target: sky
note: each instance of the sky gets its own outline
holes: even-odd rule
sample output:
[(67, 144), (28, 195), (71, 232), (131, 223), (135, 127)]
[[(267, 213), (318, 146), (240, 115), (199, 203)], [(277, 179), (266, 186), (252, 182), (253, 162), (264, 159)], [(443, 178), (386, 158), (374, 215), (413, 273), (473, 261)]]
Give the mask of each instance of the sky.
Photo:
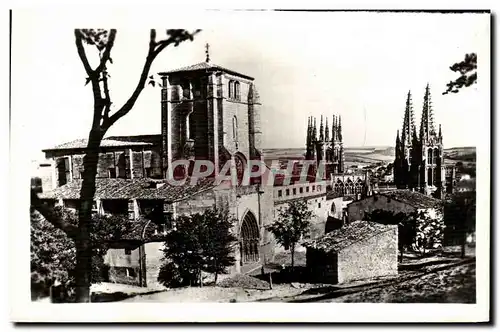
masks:
[[(102, 21), (118, 30), (112, 57), (110, 88), (114, 105), (121, 106), (135, 88), (147, 51), (150, 28), (158, 28), (159, 38), (165, 28), (200, 28), (204, 30), (191, 42), (186, 42), (175, 48), (167, 48), (155, 61), (151, 74), (205, 61), (205, 43), (210, 43), (210, 58), (213, 63), (254, 77), (262, 101), (263, 148), (304, 148), (308, 116), (327, 116), (331, 120), (333, 114), (342, 116), (344, 146), (391, 146), (395, 144), (396, 130), (401, 129), (407, 93), (411, 90), (416, 122), (419, 126), (425, 86), (430, 85), (436, 125), (442, 124), (445, 147), (477, 146), (479, 132), (489, 118), (490, 82), (490, 19), (488, 14), (360, 13), (331, 12), (327, 13), (195, 12), (191, 14), (160, 13), (150, 20), (136, 17), (131, 12), (117, 12), (108, 20), (82, 21), (75, 11), (14, 11), (12, 42), (12, 106), (11, 131), (29, 138), (28, 153), (34, 159), (42, 157), (41, 150), (75, 139), (87, 137), (91, 122), (93, 101), (90, 86), (85, 86), (85, 73), (76, 51), (73, 28), (103, 26)], [(110, 129), (107, 135), (160, 134), (160, 89), (149, 86), (145, 89), (131, 112)], [(448, 68), (471, 51), (478, 54), (478, 84), (457, 94), (442, 95), (447, 83), (458, 76)]]

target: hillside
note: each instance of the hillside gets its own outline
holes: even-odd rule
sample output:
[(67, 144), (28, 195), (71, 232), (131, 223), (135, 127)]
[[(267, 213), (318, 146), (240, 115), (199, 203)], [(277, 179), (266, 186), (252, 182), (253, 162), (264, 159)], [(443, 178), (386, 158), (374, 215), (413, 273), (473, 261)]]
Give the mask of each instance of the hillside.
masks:
[[(390, 146), (375, 146), (371, 147), (346, 147), (344, 150), (345, 162), (350, 163), (364, 163), (369, 164), (381, 162), (384, 163), (388, 163), (393, 162), (395, 154), (395, 148)], [(476, 147), (452, 147), (444, 150), (445, 162), (448, 164), (453, 164), (459, 161), (475, 162), (476, 158)], [(263, 151), (266, 162), (273, 160), (299, 160), (304, 158), (305, 149), (301, 148), (286, 148), (284, 149), (264, 149)]]

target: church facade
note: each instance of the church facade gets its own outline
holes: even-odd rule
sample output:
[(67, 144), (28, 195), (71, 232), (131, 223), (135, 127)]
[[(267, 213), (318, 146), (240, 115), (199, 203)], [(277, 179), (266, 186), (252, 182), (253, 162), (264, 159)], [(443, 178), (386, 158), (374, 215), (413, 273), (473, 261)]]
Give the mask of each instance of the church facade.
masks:
[(437, 198), (442, 198), (446, 192), (452, 191), (452, 186), (448, 183), (450, 179), (450, 171), (445, 165), (443, 151), (443, 137), (441, 125), (437, 128), (435, 124), (429, 85), (426, 85), (419, 131), (417, 135), (411, 92), (408, 92), (401, 134), (397, 130), (394, 167), (394, 177), (395, 183), (398, 189), (407, 189), (420, 192), (427, 195), (431, 195)]
[(368, 172), (363, 171), (359, 171), (347, 173), (345, 167), (345, 159), (342, 132), (341, 116), (333, 115), (332, 127), (330, 132), (327, 117), (325, 125), (323, 125), (323, 115), (320, 119), (319, 132), (318, 131), (316, 118), (310, 117), (308, 119), (305, 160), (313, 162), (315, 166), (313, 169), (316, 174), (320, 174), (324, 180), (328, 182), (328, 191), (329, 197), (334, 198), (347, 197), (351, 199), (358, 199), (371, 193), (371, 189)]

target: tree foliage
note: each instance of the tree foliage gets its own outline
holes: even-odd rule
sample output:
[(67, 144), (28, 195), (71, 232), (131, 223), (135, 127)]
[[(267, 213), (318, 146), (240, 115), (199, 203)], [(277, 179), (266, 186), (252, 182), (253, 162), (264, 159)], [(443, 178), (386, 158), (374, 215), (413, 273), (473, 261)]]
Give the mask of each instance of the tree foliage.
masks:
[(398, 225), (398, 245), (401, 256), (406, 250), (413, 250), (422, 253), (426, 253), (428, 249), (435, 249), (441, 247), (444, 231), (444, 224), (442, 219), (438, 216), (433, 217), (428, 212), (424, 211), (408, 212), (410, 213), (400, 212), (396, 213), (392, 211), (378, 209), (369, 213), (365, 213), (365, 220), (385, 224)]
[(475, 232), (476, 216), (476, 191), (470, 191), (468, 192), (464, 192), (454, 193), (450, 198), (445, 201), (444, 210), (444, 223), (453, 235), (458, 235), (460, 238), (460, 243), (462, 247), (462, 256), (465, 256), (466, 235), (471, 232)]
[(287, 208), (281, 208), (279, 211), (278, 219), (266, 228), (273, 234), (277, 242), (286, 249), (289, 248), (292, 260), (292, 269), (294, 265), (294, 255), (296, 246), (302, 238), (308, 235), (310, 231), (312, 212), (309, 208), (306, 201), (293, 201), (288, 204)]
[(477, 82), (477, 56), (475, 53), (465, 54), (465, 59), (452, 65), (449, 69), (460, 74), (458, 78), (453, 81), (450, 81), (447, 85), (447, 90), (442, 94), (444, 95), (450, 93), (458, 93), (460, 89), (471, 86)]
[[(36, 210), (32, 209), (30, 214), (31, 220), (31, 241), (30, 245), (31, 251), (31, 285), (33, 298), (49, 295), (49, 290), (51, 286), (59, 284), (68, 292), (66, 300), (71, 301), (71, 296), (74, 292), (75, 283), (76, 253), (75, 243), (61, 230), (55, 227), (49, 222)], [(108, 249), (108, 242), (119, 239), (131, 229), (131, 224), (127, 222), (120, 216), (105, 216), (93, 215), (92, 230), (92, 261), (91, 282), (96, 283), (105, 281), (107, 269), (103, 259)], [(52, 212), (62, 219), (75, 225), (77, 224), (77, 215), (73, 212), (60, 207), (55, 207)]]
[(198, 285), (202, 284), (201, 272), (213, 273), (217, 282), (217, 275), (225, 272), (227, 268), (235, 263), (233, 255), (234, 248), (237, 238), (232, 234), (231, 230), (234, 225), (234, 220), (228, 212), (214, 207), (201, 214), (195, 214), (191, 216), (180, 216), (176, 222), (176, 229), (167, 234), (164, 250), (164, 263), (160, 269), (158, 281), (168, 287), (174, 287)]

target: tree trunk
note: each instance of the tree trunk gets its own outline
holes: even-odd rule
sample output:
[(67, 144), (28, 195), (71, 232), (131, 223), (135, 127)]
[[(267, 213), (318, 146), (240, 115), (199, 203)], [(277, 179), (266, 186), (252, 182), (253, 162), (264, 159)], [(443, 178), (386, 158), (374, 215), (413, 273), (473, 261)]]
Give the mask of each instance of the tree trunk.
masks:
[(91, 219), (92, 207), (95, 191), (95, 180), (97, 172), (97, 166), (100, 142), (101, 138), (100, 132), (91, 131), (89, 137), (88, 145), (84, 159), (84, 169), (83, 180), (80, 195), (80, 201), (79, 218), (78, 233), (75, 239), (76, 253), (76, 302), (90, 302), (90, 290), (92, 266), (92, 248), (90, 235), (91, 231)]
[(295, 244), (292, 244), (291, 247), (291, 268), (293, 271), (294, 267), (294, 260), (295, 248)]

